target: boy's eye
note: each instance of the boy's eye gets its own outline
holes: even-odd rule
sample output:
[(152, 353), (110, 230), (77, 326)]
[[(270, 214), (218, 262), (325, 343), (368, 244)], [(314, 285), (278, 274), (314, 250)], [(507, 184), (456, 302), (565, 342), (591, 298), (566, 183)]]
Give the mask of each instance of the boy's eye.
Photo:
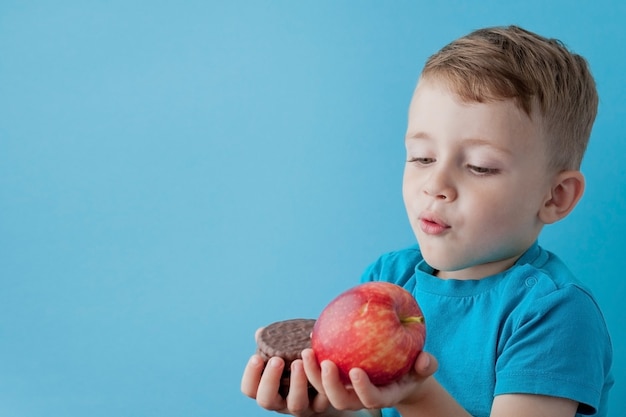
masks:
[(499, 169), (493, 168), (482, 167), (473, 165), (468, 165), (468, 168), (476, 174), (481, 175), (488, 175), (497, 174), (499, 171)]
[(408, 162), (415, 163), (422, 165), (427, 165), (432, 163), (436, 161), (435, 160), (434, 158), (420, 157), (412, 157), (408, 159)]

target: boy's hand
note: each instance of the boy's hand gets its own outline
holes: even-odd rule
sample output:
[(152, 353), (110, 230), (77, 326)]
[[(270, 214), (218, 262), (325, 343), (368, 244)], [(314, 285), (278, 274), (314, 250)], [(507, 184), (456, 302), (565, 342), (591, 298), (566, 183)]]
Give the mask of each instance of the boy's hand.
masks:
[[(284, 399), (279, 393), (280, 383), (285, 362), (282, 358), (276, 357), (271, 358), (266, 364), (261, 356), (253, 355), (249, 360), (244, 370), (241, 382), (241, 391), (247, 396), (256, 400), (259, 405), (263, 408), (285, 414), (290, 414), (301, 417), (309, 417), (327, 411), (329, 403), (325, 395), (318, 394), (310, 401), (308, 382), (301, 359), (294, 361), (291, 366), (290, 385), (288, 396)], [(259, 331), (255, 333), (258, 337)]]
[(399, 381), (381, 387), (373, 386), (364, 370), (356, 368), (351, 370), (349, 374), (352, 383), (351, 386), (346, 386), (341, 382), (336, 365), (330, 361), (324, 361), (321, 365), (317, 363), (314, 353), (311, 349), (307, 349), (302, 353), (304, 369), (309, 380), (319, 393), (325, 394), (328, 400), (333, 407), (339, 410), (377, 409), (396, 406), (400, 404), (417, 402), (426, 393), (428, 384), (424, 384), (435, 372), (438, 365), (436, 359), (431, 355), (425, 352), (420, 353), (417, 359), (413, 370)]
[(271, 358), (265, 366), (262, 357), (254, 354), (250, 359), (244, 371), (241, 383), (241, 391), (249, 397), (255, 399), (260, 406), (265, 409), (302, 417), (307, 417), (323, 412), (329, 407), (329, 403), (324, 395), (318, 394), (310, 401), (309, 395), (308, 382), (301, 360), (294, 361), (291, 367), (290, 386), (288, 395), (285, 399), (278, 393), (284, 362), (280, 357)]

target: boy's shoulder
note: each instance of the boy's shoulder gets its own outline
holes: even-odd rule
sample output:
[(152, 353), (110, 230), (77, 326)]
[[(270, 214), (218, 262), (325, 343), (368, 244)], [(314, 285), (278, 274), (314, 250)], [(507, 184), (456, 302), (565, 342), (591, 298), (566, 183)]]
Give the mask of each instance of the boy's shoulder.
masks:
[(543, 248), (535, 243), (518, 261), (508, 274), (514, 276), (523, 277), (527, 286), (537, 286), (547, 292), (557, 291), (574, 288), (583, 292), (591, 296), (591, 292), (587, 286), (575, 275), (561, 258), (552, 252)]
[(387, 252), (378, 257), (365, 271), (362, 276), (361, 281), (364, 282), (375, 280), (381, 280), (382, 276), (387, 281), (403, 286), (414, 274), (416, 267), (423, 259), (419, 246), (416, 244), (403, 249)]
[(562, 317), (581, 314), (590, 317), (595, 317), (597, 325), (601, 325), (604, 321), (600, 306), (592, 292), (569, 268), (563, 260), (553, 253), (535, 244), (518, 262), (515, 266), (505, 273), (497, 291), (504, 295), (501, 299), (503, 304), (508, 304), (510, 311), (526, 316), (545, 317), (547, 313), (553, 314), (558, 311), (562, 313)]

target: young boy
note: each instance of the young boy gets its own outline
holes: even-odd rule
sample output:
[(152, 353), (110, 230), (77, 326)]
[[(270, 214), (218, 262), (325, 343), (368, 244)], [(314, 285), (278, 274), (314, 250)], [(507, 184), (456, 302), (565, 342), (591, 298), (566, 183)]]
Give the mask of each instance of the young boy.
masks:
[[(558, 43), (514, 26), (479, 30), (449, 44), (427, 61), (410, 104), (406, 142), (407, 158), (403, 182), (403, 196), (408, 216), (419, 246), (383, 255), (365, 271), (362, 281), (381, 280), (397, 283), (413, 293), (424, 311), (428, 330), (425, 352), (419, 355), (412, 372), (400, 381), (384, 387), (372, 386), (363, 370), (353, 369), (350, 373), (352, 384), (346, 387), (339, 380), (336, 366), (328, 361), (318, 364), (311, 349), (303, 351), (303, 359), (292, 364), (290, 393), (285, 400), (277, 393), (283, 361), (272, 357), (264, 371), (261, 359), (253, 355), (244, 371), (241, 390), (265, 408), (299, 416), (326, 415), (346, 416), (353, 415), (415, 416), (570, 417), (577, 415), (607, 416), (607, 394), (613, 382), (610, 373), (612, 350), (604, 319), (592, 296), (557, 257), (536, 244), (542, 227), (566, 217), (583, 195), (584, 179), (579, 169), (599, 103), (594, 83), (585, 60)], [(320, 393), (310, 402), (307, 393), (307, 379)]]

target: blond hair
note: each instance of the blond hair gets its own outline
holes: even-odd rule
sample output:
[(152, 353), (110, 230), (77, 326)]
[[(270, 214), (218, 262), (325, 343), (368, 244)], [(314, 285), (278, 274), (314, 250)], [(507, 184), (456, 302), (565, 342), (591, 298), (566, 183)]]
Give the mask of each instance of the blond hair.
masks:
[(534, 109), (538, 110), (544, 133), (549, 140), (550, 166), (558, 170), (579, 169), (597, 112), (598, 98), (595, 83), (585, 58), (570, 51), (558, 40), (545, 38), (516, 26), (480, 29), (450, 43), (428, 59), (422, 73), (423, 78), (434, 77), (447, 83), (449, 87), (466, 102), (487, 102), (510, 99), (531, 118)]

